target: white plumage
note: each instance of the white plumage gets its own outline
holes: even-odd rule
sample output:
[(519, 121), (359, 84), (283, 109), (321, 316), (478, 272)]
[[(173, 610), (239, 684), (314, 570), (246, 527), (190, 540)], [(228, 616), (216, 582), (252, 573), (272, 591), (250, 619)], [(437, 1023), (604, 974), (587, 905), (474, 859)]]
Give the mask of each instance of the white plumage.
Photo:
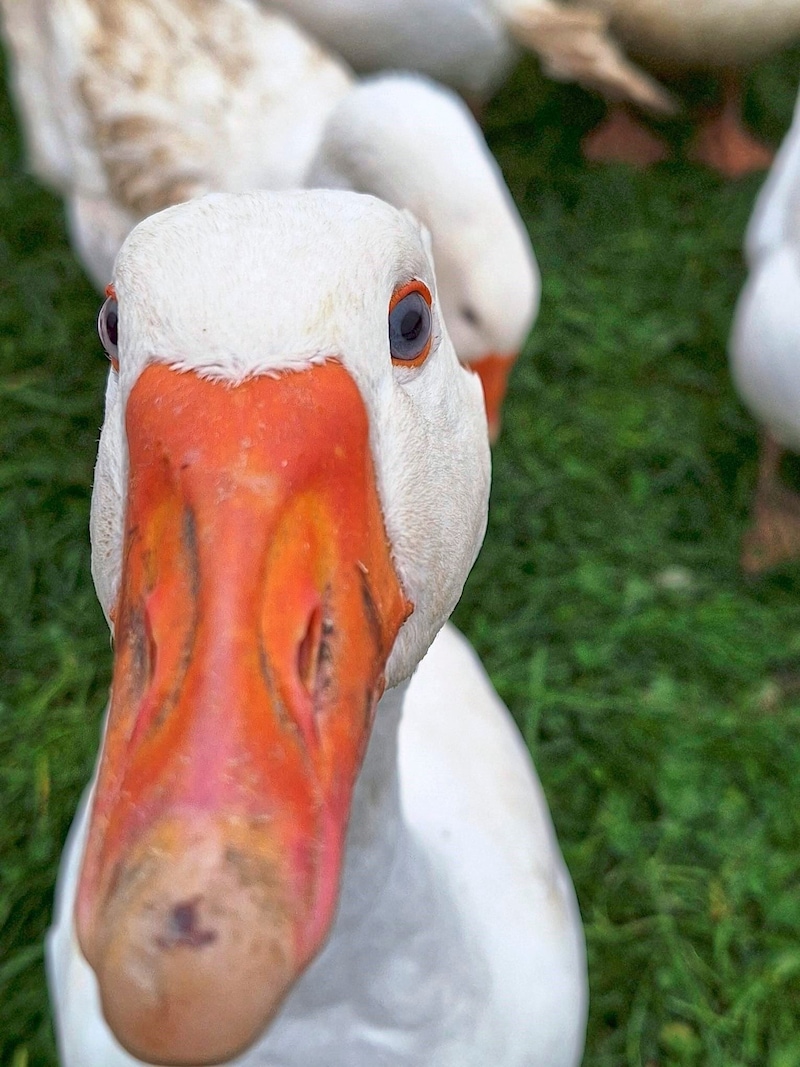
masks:
[(519, 44), (538, 55), (545, 73), (556, 79), (575, 82), (603, 94), (611, 104), (610, 117), (583, 140), (583, 151), (589, 159), (625, 162), (643, 166), (668, 157), (669, 145), (623, 106), (628, 103), (665, 116), (677, 110), (677, 100), (660, 80), (689, 71), (714, 71), (723, 77), (723, 102), (719, 111), (702, 116), (689, 154), (731, 178), (769, 165), (772, 153), (741, 125), (741, 72), (755, 62), (800, 38), (800, 0), (473, 0), (278, 0), (279, 4), (362, 71), (401, 66), (424, 71), (476, 99), (485, 99), (501, 82), (517, 58)]
[(738, 391), (765, 431), (755, 508), (757, 521), (746, 537), (742, 562), (746, 569), (756, 571), (788, 557), (796, 556), (800, 545), (800, 500), (778, 482), (778, 465), (783, 449), (800, 452), (800, 99), (796, 105), (793, 122), (777, 155), (772, 169), (760, 192), (744, 239), (749, 275), (736, 307), (730, 343), (731, 370)]
[(499, 85), (518, 57), (520, 43), (541, 56), (546, 73), (600, 90), (611, 99), (628, 99), (653, 110), (670, 110), (670, 94), (626, 58), (621, 48), (656, 70), (737, 68), (752, 63), (800, 37), (800, 2), (793, 0), (625, 0), (380, 0), (278, 0), (278, 4), (360, 70), (403, 68), (420, 70), (477, 98), (486, 97)]

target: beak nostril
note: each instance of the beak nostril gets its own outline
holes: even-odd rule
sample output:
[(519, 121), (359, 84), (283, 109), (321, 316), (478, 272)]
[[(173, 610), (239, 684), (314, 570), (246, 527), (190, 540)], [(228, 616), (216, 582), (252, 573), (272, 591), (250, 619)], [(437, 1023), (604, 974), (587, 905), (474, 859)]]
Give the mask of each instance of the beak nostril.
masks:
[(154, 634), (150, 606), (147, 602), (145, 602), (144, 613), (144, 626), (148, 672), (147, 677), (151, 684), (156, 674), (157, 654), (157, 645)]
[(333, 632), (333, 623), (326, 617), (324, 605), (316, 605), (309, 618), (307, 628), (298, 648), (297, 657), (297, 668), (299, 677), (310, 698), (315, 702), (326, 683), (327, 677), (326, 666), (330, 660), (330, 651), (329, 640)]
[(309, 619), (306, 631), (298, 649), (297, 658), (297, 668), (301, 682), (311, 696), (314, 694), (320, 646), (322, 638), (322, 610), (318, 604), (313, 610)]

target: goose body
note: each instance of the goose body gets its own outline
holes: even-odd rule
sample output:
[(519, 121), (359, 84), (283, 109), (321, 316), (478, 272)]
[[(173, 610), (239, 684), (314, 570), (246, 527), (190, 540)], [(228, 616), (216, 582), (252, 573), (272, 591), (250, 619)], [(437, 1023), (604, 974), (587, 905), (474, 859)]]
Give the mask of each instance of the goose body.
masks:
[(419, 71), (479, 100), (491, 95), (507, 77), (520, 54), (499, 7), (485, 0), (386, 0), (377, 4), (368, 0), (279, 0), (279, 6), (360, 72), (373, 72), (389, 69), (405, 69)]
[(760, 192), (745, 236), (745, 251), (750, 273), (738, 301), (733, 323), (730, 345), (731, 368), (737, 391), (765, 431), (755, 509), (757, 518), (745, 541), (743, 564), (748, 569), (756, 571), (800, 552), (800, 501), (778, 482), (778, 465), (783, 449), (800, 453), (800, 100), (795, 107), (794, 118), (769, 175)]
[(578, 81), (602, 91), (612, 99), (627, 98), (654, 110), (669, 110), (669, 95), (649, 82), (641, 70), (613, 53), (614, 43), (655, 71), (739, 68), (754, 62), (800, 38), (800, 2), (796, 0), (671, 0), (559, 0), (381, 0), (278, 0), (279, 5), (361, 71), (397, 68), (418, 69), (477, 98), (488, 96), (508, 74), (525, 43), (542, 56), (547, 71), (560, 78)]
[(629, 52), (657, 69), (720, 70), (747, 66), (784, 47), (800, 36), (800, 3), (796, 0), (780, 0), (767, 4), (754, 0), (676, 0), (667, 4), (660, 0), (592, 0), (608, 17), (612, 31)]
[[(468, 645), (446, 622), (483, 537), (488, 489), (486, 422), (478, 383), (460, 368), (441, 318), (429, 254), (413, 219), (372, 198), (339, 191), (206, 197), (157, 214), (136, 227), (120, 253), (100, 327), (112, 360), (92, 503), (92, 568), (98, 595), (115, 634), (114, 682), (98, 767), (65, 848), (46, 953), (63, 1067), (130, 1067), (138, 1062), (211, 1063), (231, 1060), (241, 1067), (357, 1067), (366, 1065), (573, 1067), (580, 1062), (586, 1013), (585, 957), (579, 914), (538, 780), (516, 729)], [(397, 338), (397, 307), (431, 300), (428, 337)]]
[(758, 197), (745, 236), (745, 252), (750, 274), (740, 296), (734, 320), (731, 344), (731, 368), (737, 389), (750, 410), (774, 435), (783, 446), (800, 452), (800, 358), (797, 353), (800, 342), (800, 103), (795, 106), (794, 120)]
[(538, 55), (546, 72), (558, 80), (575, 81), (616, 98), (622, 97), (659, 112), (672, 110), (670, 95), (645, 72), (625, 57), (609, 33), (609, 14), (603, 1), (574, 4), (542, 0), (388, 0), (377, 3), (361, 0), (278, 0), (278, 5), (362, 72), (397, 68), (418, 70), (455, 88), (469, 98), (479, 102), (488, 99), (508, 75), (525, 48)]
[(359, 82), (341, 60), (325, 50), (282, 13), (241, 0), (105, 0), (0, 0), (6, 37), (11, 47), (13, 85), (34, 172), (65, 197), (74, 246), (99, 289), (106, 285), (121, 241), (137, 221), (157, 210), (207, 192), (328, 186), (367, 192), (414, 212), (431, 232), (444, 311), (459, 357), (481, 373), (496, 423), (509, 368), (536, 315), (540, 289), (538, 270), (526, 231), (501, 174), (468, 108), (451, 92), (417, 75), (390, 75)]
[(380, 3), (358, 0), (279, 0), (281, 6), (362, 70), (401, 66), (423, 70), (477, 99), (488, 97), (518, 56), (514, 42), (536, 52), (546, 73), (559, 80), (574, 81), (603, 94), (611, 105), (609, 117), (583, 140), (583, 150), (588, 159), (646, 165), (668, 157), (669, 145), (625, 106), (630, 103), (655, 114), (668, 115), (677, 110), (676, 98), (658, 78), (696, 70), (717, 72), (723, 79), (722, 107), (702, 118), (689, 155), (731, 177), (768, 166), (773, 154), (744, 128), (741, 121), (741, 70), (800, 38), (800, 0), (580, 0), (384, 0)]

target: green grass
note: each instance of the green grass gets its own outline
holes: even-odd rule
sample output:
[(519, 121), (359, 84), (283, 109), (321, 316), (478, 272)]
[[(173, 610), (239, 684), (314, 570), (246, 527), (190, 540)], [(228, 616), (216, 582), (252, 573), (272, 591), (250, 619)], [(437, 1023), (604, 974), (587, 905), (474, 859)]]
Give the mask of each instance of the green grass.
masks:
[[(586, 1067), (738, 1067), (796, 1067), (800, 1054), (800, 569), (790, 566), (756, 583), (743, 581), (736, 562), (755, 473), (756, 428), (731, 391), (725, 349), (733, 304), (744, 277), (740, 240), (760, 179), (731, 184), (678, 161), (645, 174), (581, 165), (576, 144), (599, 110), (581, 91), (544, 84), (529, 63), (489, 109), (487, 129), (532, 233), (545, 281), (541, 317), (512, 382), (504, 433), (496, 450), (491, 528), (456, 619), (478, 648), (532, 747), (580, 898), (588, 938), (592, 1000)], [(9, 104), (0, 99), (0, 641), (0, 1063), (20, 1067), (55, 1063), (40, 950), (61, 845), (95, 752), (110, 662), (107, 633), (91, 587), (88, 558), (88, 504), (105, 369), (93, 331), (98, 301), (67, 250), (60, 205), (23, 175)], [(775, 140), (791, 115), (798, 56), (794, 54), (756, 71), (749, 88), (750, 119)]]

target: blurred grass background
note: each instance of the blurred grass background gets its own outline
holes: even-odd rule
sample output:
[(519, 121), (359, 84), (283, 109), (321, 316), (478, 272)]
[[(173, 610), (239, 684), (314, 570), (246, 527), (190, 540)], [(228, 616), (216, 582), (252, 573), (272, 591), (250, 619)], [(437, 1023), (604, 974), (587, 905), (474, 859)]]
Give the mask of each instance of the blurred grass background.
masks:
[[(496, 451), (490, 532), (455, 619), (474, 642), (532, 748), (580, 899), (589, 947), (591, 998), (586, 1067), (739, 1067), (796, 1067), (800, 1059), (800, 569), (789, 566), (755, 583), (742, 580), (736, 563), (755, 474), (756, 428), (733, 394), (724, 353), (733, 305), (744, 276), (740, 241), (761, 176), (731, 184), (679, 160), (639, 175), (620, 167), (586, 167), (579, 158), (578, 139), (602, 113), (600, 105), (579, 90), (547, 84), (527, 61), (489, 108), (485, 127), (532, 235), (544, 278), (542, 313), (512, 382), (503, 433)], [(0, 97), (0, 1063), (9, 1067), (42, 1067), (56, 1063), (41, 959), (59, 853), (83, 784), (91, 772), (110, 669), (109, 638), (90, 584), (87, 528), (89, 496), (106, 368), (93, 328), (99, 301), (68, 251), (60, 203), (25, 176), (11, 106)], [(800, 63), (796, 52), (757, 69), (748, 83), (748, 118), (775, 143), (788, 125)], [(688, 122), (668, 131), (677, 148), (689, 135)]]

